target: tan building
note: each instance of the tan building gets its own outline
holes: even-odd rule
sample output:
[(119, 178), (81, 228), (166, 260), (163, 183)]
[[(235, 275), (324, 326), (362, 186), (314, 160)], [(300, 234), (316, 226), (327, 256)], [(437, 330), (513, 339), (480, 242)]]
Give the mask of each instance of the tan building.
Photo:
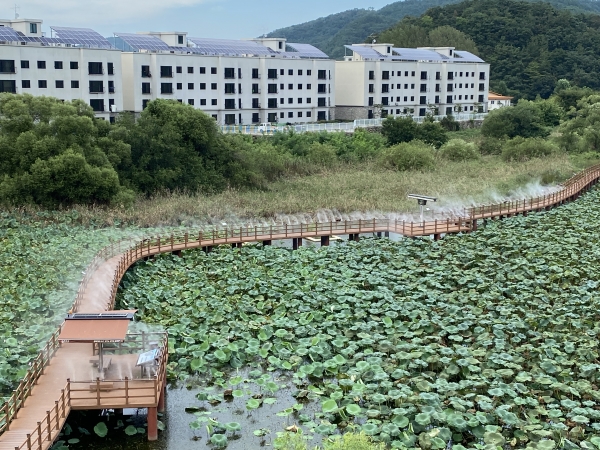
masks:
[(359, 119), (378, 118), (383, 115), (401, 116), (450, 115), (448, 114), (487, 112), (489, 83), (489, 64), (473, 54), (465, 51), (456, 50), (452, 47), (410, 48), (396, 48), (391, 44), (357, 44), (345, 46), (349, 53), (344, 60), (336, 62), (335, 92), (336, 96), (336, 119), (352, 120)]
[(511, 106), (511, 103), (514, 97), (506, 96), (501, 95), (492, 91), (489, 91), (488, 98), (488, 111), (490, 111), (501, 108), (507, 106)]

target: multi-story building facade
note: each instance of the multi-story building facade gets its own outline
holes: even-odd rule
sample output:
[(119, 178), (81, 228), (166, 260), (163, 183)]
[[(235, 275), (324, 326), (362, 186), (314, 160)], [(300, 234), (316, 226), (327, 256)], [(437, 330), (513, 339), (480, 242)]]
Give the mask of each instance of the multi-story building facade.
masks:
[(346, 57), (344, 61), (337, 61), (335, 85), (336, 99), (336, 118), (348, 120), (376, 118), (388, 115), (392, 116), (409, 115), (415, 116), (436, 115), (444, 115), (475, 112), (487, 112), (489, 84), (489, 65), (472, 53), (456, 50), (452, 47), (420, 48), (412, 49), (394, 48), (392, 44), (359, 44), (345, 46), (352, 54)]
[(122, 50), (123, 82), (129, 88), (124, 91), (124, 110), (140, 113), (149, 101), (160, 98), (177, 100), (203, 110), (224, 125), (269, 123), (306, 123), (333, 119), (335, 104), (335, 61), (314, 47), (304, 44), (287, 43), (285, 39), (258, 39), (245, 41), (195, 38), (188, 38), (187, 33), (140, 33), (136, 34), (116, 33), (114, 38), (110, 39), (114, 46)]
[(0, 20), (0, 92), (22, 93), (37, 96), (50, 96), (67, 101), (81, 99), (93, 108), (97, 116), (109, 120), (114, 118), (118, 112), (123, 111), (123, 89), (121, 71), (121, 52), (111, 47), (107, 40), (92, 30), (60, 28), (53, 29), (54, 37), (45, 37), (41, 31), (42, 20), (19, 19), (14, 21)]

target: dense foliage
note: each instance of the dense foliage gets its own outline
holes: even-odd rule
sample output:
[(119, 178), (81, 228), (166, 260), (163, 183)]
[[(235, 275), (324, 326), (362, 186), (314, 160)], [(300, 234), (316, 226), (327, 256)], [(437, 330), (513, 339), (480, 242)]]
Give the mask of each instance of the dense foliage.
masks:
[[(353, 9), (289, 27), (279, 29), (269, 33), (267, 37), (285, 37), (291, 42), (305, 42), (316, 46), (334, 58), (341, 58), (344, 54), (344, 45), (364, 42), (368, 37), (385, 30), (406, 16), (419, 16), (432, 7), (458, 3), (458, 0), (407, 0), (392, 3), (378, 10)], [(595, 0), (549, 0), (550, 4), (559, 9), (564, 9), (577, 13), (591, 12), (600, 13), (600, 4)]]
[[(247, 388), (253, 384), (272, 396), (281, 387), (272, 373), (288, 373), (297, 390), (295, 396), (320, 403), (317, 413), (303, 413), (302, 404), (289, 410), (304, 427), (328, 436), (348, 424), (396, 448), (453, 449), (511, 447), (545, 450), (600, 447), (600, 392), (598, 388), (600, 274), (597, 269), (600, 262), (598, 223), (600, 219), (600, 191), (593, 191), (576, 202), (552, 211), (489, 224), (486, 228), (468, 235), (450, 236), (443, 240), (369, 240), (317, 249), (305, 247), (298, 251), (269, 247), (245, 247), (241, 250), (221, 249), (208, 255), (198, 251), (184, 252), (182, 259), (169, 254), (137, 265), (123, 279), (118, 298), (121, 308), (138, 308), (141, 320), (168, 328), (171, 350), (170, 374), (182, 380), (194, 375), (222, 386), (234, 386), (232, 396), (246, 397), (248, 410), (259, 408), (263, 397), (250, 397)], [(210, 388), (198, 398), (219, 403)], [(245, 369), (244, 376), (229, 378), (231, 369)]]
[[(538, 2), (523, 2), (512, 0), (468, 0), (461, 3), (432, 8), (419, 18), (406, 18), (394, 27), (380, 34), (379, 40), (400, 45), (427, 45), (433, 42), (430, 35), (440, 27), (451, 27), (455, 30), (454, 35), (447, 33), (449, 40), (446, 45), (469, 46), (472, 39), (482, 58), (491, 65), (491, 88), (502, 93), (530, 99), (540, 96), (546, 98), (553, 92), (559, 79), (566, 78), (578, 86), (586, 86), (596, 89), (600, 87), (598, 75), (600, 71), (600, 17), (595, 14), (583, 15), (553, 8), (550, 4)], [(592, 2), (597, 9), (598, 3)]]

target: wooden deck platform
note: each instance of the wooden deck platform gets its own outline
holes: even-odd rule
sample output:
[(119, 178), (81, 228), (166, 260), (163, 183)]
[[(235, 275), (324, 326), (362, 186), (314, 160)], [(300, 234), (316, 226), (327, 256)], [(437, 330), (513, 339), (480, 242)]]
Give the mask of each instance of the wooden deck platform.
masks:
[[(270, 243), (275, 240), (290, 239), (295, 240), (295, 247), (305, 238), (320, 238), (323, 245), (329, 245), (329, 236), (346, 235), (355, 240), (360, 234), (381, 233), (396, 233), (408, 237), (431, 236), (438, 240), (442, 235), (476, 231), (480, 221), (505, 218), (534, 211), (547, 210), (573, 200), (597, 183), (600, 177), (600, 164), (584, 171), (567, 181), (561, 191), (537, 198), (469, 208), (457, 215), (420, 223), (381, 219), (244, 228), (204, 232), (189, 232), (181, 235), (154, 237), (135, 242), (120, 242), (103, 249), (94, 259), (86, 271), (71, 311), (83, 313), (98, 313), (112, 309), (120, 280), (130, 266), (140, 259), (167, 252), (179, 253), (184, 250), (202, 248), (208, 251), (216, 245), (238, 245), (255, 242)], [(166, 377), (167, 349), (166, 340), (162, 344), (161, 360), (155, 375), (142, 380), (139, 367), (135, 367), (136, 354), (111, 354), (111, 365), (103, 376), (89, 363), (94, 354), (89, 344), (58, 344), (56, 333), (32, 364), (30, 371), (8, 401), (0, 407), (0, 450), (31, 449), (47, 450), (55, 440), (71, 410), (141, 407), (160, 408)]]

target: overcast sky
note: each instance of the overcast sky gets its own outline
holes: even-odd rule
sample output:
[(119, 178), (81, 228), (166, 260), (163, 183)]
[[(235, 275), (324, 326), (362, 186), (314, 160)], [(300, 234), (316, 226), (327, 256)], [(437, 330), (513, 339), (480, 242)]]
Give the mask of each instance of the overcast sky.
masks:
[[(49, 32), (49, 25), (92, 28), (108, 37), (114, 32), (161, 31), (188, 31), (190, 36), (201, 37), (231, 38), (235, 39), (255, 37), (275, 29), (300, 23), (349, 9), (374, 7), (378, 9), (395, 0), (180, 0), (17, 0), (18, 12), (21, 18), (32, 18), (44, 20), (43, 31)], [(0, 18), (14, 18), (15, 10), (10, 8), (11, 2), (0, 2), (3, 10), (0, 14)]]

